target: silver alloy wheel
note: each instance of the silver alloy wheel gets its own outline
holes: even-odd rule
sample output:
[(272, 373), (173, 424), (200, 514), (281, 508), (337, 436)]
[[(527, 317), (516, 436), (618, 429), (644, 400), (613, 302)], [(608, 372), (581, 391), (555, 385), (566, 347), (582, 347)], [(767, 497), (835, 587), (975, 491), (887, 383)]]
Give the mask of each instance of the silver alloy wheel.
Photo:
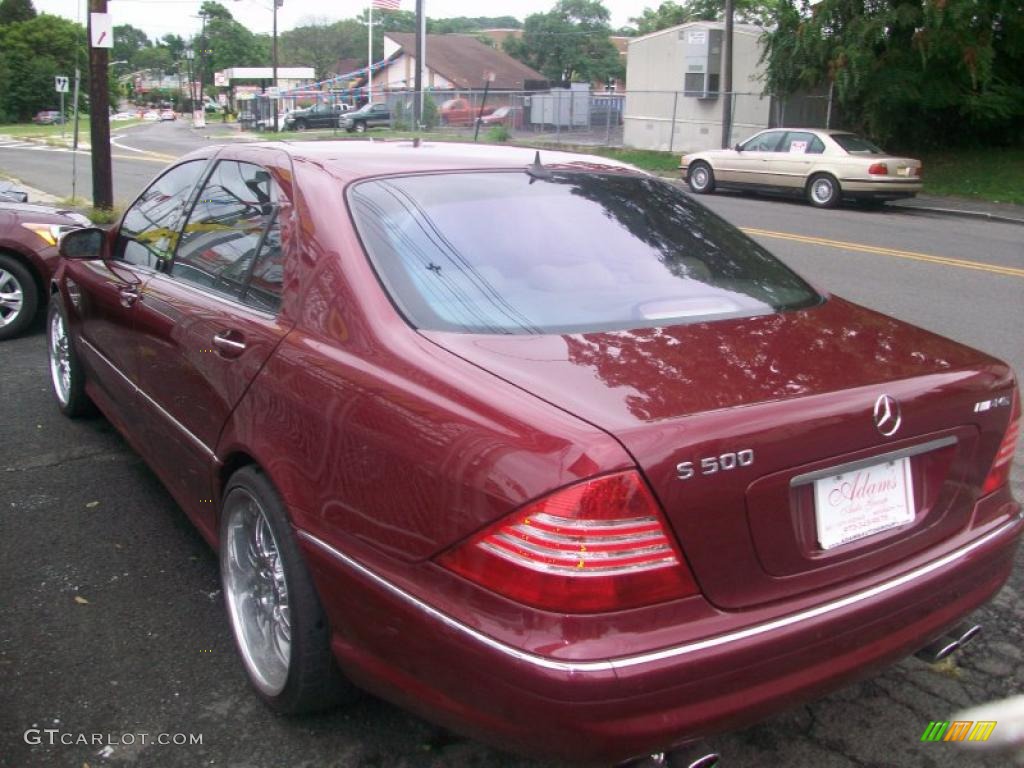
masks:
[(17, 319), (22, 311), (24, 298), (22, 286), (15, 275), (3, 269), (0, 269), (0, 327), (4, 327)]
[(357, 133), (364, 133), (367, 127), (365, 123), (361, 121), (356, 122), (354, 128)]
[(695, 191), (704, 191), (708, 187), (710, 179), (710, 171), (705, 165), (698, 165), (690, 172), (690, 180)]
[(269, 696), (276, 696), (285, 688), (290, 667), (291, 627), (288, 590), (278, 544), (266, 515), (257, 499), (244, 489), (236, 488), (229, 495), (224, 513), (227, 517), (225, 538), (221, 543), (221, 566), (224, 592), (234, 632), (248, 672), (259, 690)]
[(71, 388), (71, 369), (69, 341), (63, 317), (58, 310), (52, 313), (49, 327), (49, 359), (51, 375), (54, 390), (61, 404), (67, 406), (69, 400)]
[(830, 203), (836, 194), (835, 185), (831, 179), (824, 176), (816, 178), (812, 183), (811, 190), (811, 195), (815, 203), (822, 205), (826, 205)]

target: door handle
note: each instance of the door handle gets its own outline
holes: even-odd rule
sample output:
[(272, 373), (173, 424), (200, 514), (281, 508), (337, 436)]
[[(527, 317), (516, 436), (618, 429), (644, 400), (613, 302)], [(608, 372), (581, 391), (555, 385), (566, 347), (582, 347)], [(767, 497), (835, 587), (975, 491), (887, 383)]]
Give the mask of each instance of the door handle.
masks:
[[(237, 357), (244, 352), (247, 346), (244, 341), (240, 340), (241, 334), (235, 331), (228, 330), (217, 334), (213, 337), (213, 343), (221, 356), (231, 358)], [(234, 336), (239, 338), (232, 338)]]
[(132, 307), (140, 298), (140, 293), (137, 287), (128, 286), (119, 288), (120, 302), (123, 307), (128, 308)]

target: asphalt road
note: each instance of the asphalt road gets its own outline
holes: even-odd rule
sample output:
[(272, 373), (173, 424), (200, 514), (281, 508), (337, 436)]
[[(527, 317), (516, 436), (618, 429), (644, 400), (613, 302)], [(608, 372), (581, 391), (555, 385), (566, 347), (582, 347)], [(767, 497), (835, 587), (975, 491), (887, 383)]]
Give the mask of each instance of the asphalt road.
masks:
[[(299, 719), (280, 719), (269, 714), (247, 687), (223, 611), (215, 557), (144, 464), (102, 418), (71, 422), (60, 417), (50, 398), (42, 330), (0, 346), (0, 544), (0, 766), (311, 766), (520, 766), (543, 766), (455, 737), (370, 696), (343, 711)], [(755, 236), (818, 286), (994, 353), (1024, 372), (1024, 227), (891, 212), (817, 211), (795, 203), (719, 195), (704, 201), (739, 226), (759, 231)], [(1014, 577), (993, 603), (975, 613), (987, 631), (949, 665), (935, 668), (911, 658), (876, 676), (748, 729), (712, 739), (728, 766), (919, 766), (923, 768), (1008, 765), (1009, 758), (970, 755), (950, 744), (919, 742), (925, 726), (965, 706), (1024, 691), (1024, 560), (1020, 556)], [(56, 194), (62, 181), (42, 167), (34, 180), (20, 170), (68, 160), (52, 152), (0, 152), (0, 169)], [(58, 729), (61, 734), (135, 734), (135, 745), (69, 744), (25, 743), (28, 729)], [(124, 145), (172, 155), (170, 141), (195, 141), (181, 125), (146, 126)], [(161, 165), (145, 160), (122, 160), (115, 167), (119, 200), (132, 196)], [(141, 733), (202, 735), (202, 745), (141, 745)], [(1014, 487), (1020, 499), (1023, 449), (1018, 447)]]

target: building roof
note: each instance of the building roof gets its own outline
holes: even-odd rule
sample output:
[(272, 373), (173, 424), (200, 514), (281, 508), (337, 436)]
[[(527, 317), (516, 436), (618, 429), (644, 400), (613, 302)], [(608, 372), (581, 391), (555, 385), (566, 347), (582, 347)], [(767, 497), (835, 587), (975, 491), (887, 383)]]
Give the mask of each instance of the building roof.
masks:
[[(704, 27), (704, 28), (724, 30), (724, 21), (693, 21), (659, 30), (645, 35), (628, 39), (628, 44), (631, 45), (660, 35), (671, 34), (683, 29)], [(763, 27), (755, 25), (742, 23), (734, 23), (734, 33), (760, 36), (767, 30)]]
[[(463, 89), (483, 87), (487, 73), (494, 72), (494, 78), (490, 88), (504, 90), (522, 90), (526, 80), (543, 80), (543, 75), (500, 50), (491, 47), (473, 37), (459, 34), (443, 35), (427, 34), (426, 49), (426, 67)], [(387, 32), (385, 36), (399, 46), (402, 51), (414, 57), (417, 53), (416, 37), (414, 33)]]

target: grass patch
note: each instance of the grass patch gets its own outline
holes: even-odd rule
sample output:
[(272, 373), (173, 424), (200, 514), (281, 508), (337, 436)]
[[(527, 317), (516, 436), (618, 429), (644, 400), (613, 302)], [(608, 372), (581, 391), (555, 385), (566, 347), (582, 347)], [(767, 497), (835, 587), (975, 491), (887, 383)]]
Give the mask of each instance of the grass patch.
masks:
[(623, 148), (599, 147), (584, 147), (574, 148), (579, 151), (606, 157), (623, 162), (654, 173), (678, 176), (681, 153)]
[(926, 154), (921, 158), (924, 165), (924, 194), (967, 197), (994, 202), (1024, 204), (1024, 149), (994, 149), (960, 150)]
[[(16, 123), (12, 124), (0, 124), (0, 134), (17, 138), (32, 138), (53, 139), (60, 143), (62, 131), (60, 124), (48, 125), (38, 125), (30, 123)], [(79, 120), (79, 140), (87, 142), (89, 138), (90, 126), (88, 115), (82, 115)], [(142, 120), (135, 119), (131, 120), (110, 122), (110, 132), (113, 133), (121, 129), (139, 124)], [(67, 142), (73, 138), (74, 125), (70, 118), (64, 127), (64, 135)]]
[(95, 224), (99, 226), (106, 226), (117, 222), (120, 218), (124, 209), (116, 205), (110, 209), (94, 208), (86, 198), (64, 198), (57, 202), (58, 207), (73, 209), (86, 216)]

